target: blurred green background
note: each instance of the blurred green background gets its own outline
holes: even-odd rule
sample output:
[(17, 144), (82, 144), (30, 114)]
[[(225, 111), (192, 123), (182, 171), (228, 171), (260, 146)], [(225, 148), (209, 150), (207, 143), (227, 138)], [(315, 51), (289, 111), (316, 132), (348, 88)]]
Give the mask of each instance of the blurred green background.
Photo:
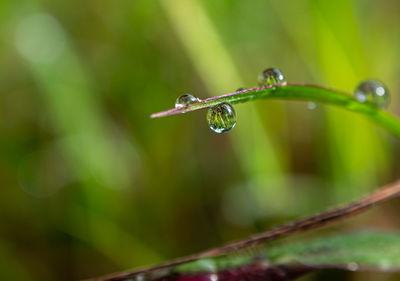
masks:
[[(207, 126), (204, 111), (166, 118), (151, 120), (149, 114), (172, 107), (179, 94), (191, 93), (201, 98), (256, 85), (257, 75), (266, 67), (279, 67), (285, 74), (288, 82), (311, 82), (350, 91), (364, 78), (382, 79), (392, 93), (391, 112), (400, 114), (398, 93), (400, 86), (400, 2), (393, 0), (374, 1), (266, 0), (155, 0), (107, 1), (47, 0), (27, 1), (1, 0), (0, 5), (0, 187), (0, 280), (75, 280), (156, 263), (208, 248), (264, 230), (279, 223), (314, 213), (358, 197), (380, 185), (396, 179), (400, 168), (399, 141), (360, 116), (332, 107), (320, 105), (310, 111), (308, 103), (272, 100), (237, 105), (238, 124), (233, 131), (222, 135), (215, 134)], [(337, 226), (337, 231), (368, 226), (400, 228), (396, 205), (386, 206), (347, 225)], [(362, 274), (334, 273), (350, 280), (369, 280)], [(377, 275), (375, 280), (389, 280), (393, 275)], [(324, 274), (309, 278), (327, 280)]]

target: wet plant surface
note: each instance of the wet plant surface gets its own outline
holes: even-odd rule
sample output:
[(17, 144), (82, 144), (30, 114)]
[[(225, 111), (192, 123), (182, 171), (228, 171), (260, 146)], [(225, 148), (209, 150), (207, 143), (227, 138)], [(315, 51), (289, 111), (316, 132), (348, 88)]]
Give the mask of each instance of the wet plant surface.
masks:
[[(398, 136), (399, 92), (400, 4), (396, 1), (348, 1), (212, 0), (58, 1), (2, 0), (0, 4), (0, 113), (0, 280), (39, 281), (61, 281), (80, 280), (136, 268), (149, 267), (212, 248), (214, 255), (170, 267), (153, 278), (173, 274), (177, 278), (196, 276), (215, 279), (215, 274), (233, 271), (238, 278), (254, 272), (254, 278), (274, 272), (275, 278), (308, 268), (298, 258), (321, 258), (321, 253), (342, 257), (327, 246), (315, 246), (311, 252), (287, 247), (315, 242), (364, 233), (370, 229), (383, 232), (381, 239), (387, 241), (400, 227), (397, 201), (379, 206), (375, 210), (323, 229), (296, 232), (298, 224), (288, 224), (361, 198), (379, 187), (398, 179), (400, 165)], [(395, 273), (359, 275), (361, 260), (344, 260), (342, 269), (319, 270), (304, 277), (308, 280), (356, 280), (398, 278)], [(230, 241), (245, 241), (257, 233), (267, 233), (268, 239), (257, 246), (218, 255)], [(169, 108), (167, 114), (182, 113), (168, 118), (150, 119), (150, 114)], [(382, 259), (381, 266), (394, 270), (395, 261)], [(272, 248), (279, 263), (273, 263), (268, 253)], [(268, 231), (278, 228), (282, 239)]]

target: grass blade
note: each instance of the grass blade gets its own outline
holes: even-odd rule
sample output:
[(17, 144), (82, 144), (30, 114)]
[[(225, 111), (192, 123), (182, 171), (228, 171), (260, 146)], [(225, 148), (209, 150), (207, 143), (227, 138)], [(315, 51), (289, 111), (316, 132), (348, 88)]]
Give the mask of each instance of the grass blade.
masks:
[(341, 107), (347, 110), (363, 114), (378, 125), (394, 135), (400, 138), (400, 120), (389, 113), (374, 106), (373, 104), (360, 102), (347, 93), (338, 90), (310, 84), (280, 84), (276, 85), (259, 87), (212, 97), (190, 105), (180, 108), (175, 108), (152, 114), (150, 118), (156, 118), (185, 113), (201, 109), (210, 107), (223, 102), (228, 102), (232, 104), (248, 102), (258, 99), (264, 99), (273, 98), (299, 100), (304, 100), (324, 103)]
[(299, 263), (320, 268), (337, 268), (355, 271), (373, 270), (374, 271), (398, 271), (400, 268), (400, 235), (397, 233), (383, 233), (382, 232), (365, 232), (336, 236), (320, 238), (315, 240), (286, 246), (277, 247), (269, 250), (268, 255), (269, 259), (274, 263)]

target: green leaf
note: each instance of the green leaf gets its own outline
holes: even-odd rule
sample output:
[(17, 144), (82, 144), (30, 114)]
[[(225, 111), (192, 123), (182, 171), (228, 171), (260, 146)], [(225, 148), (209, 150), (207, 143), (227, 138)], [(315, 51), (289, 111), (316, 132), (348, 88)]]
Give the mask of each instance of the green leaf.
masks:
[(400, 270), (400, 235), (396, 233), (364, 232), (361, 233), (351, 234), (317, 239), (313, 241), (299, 243), (297, 244), (277, 247), (268, 250), (268, 256), (272, 264), (282, 264), (299, 263), (307, 265), (316, 266), (320, 268), (341, 268), (355, 271), (362, 270), (393, 271)]
[(279, 84), (277, 85), (260, 87), (212, 97), (190, 105), (180, 108), (174, 108), (150, 115), (154, 118), (162, 117), (189, 112), (210, 107), (223, 102), (228, 102), (232, 104), (248, 102), (258, 99), (266, 99), (273, 98), (278, 99), (301, 100), (320, 102), (341, 107), (347, 110), (359, 113), (365, 115), (372, 121), (394, 135), (400, 138), (400, 120), (396, 117), (386, 111), (380, 109), (370, 103), (364, 103), (360, 102), (347, 93), (337, 90), (315, 85), (297, 84)]

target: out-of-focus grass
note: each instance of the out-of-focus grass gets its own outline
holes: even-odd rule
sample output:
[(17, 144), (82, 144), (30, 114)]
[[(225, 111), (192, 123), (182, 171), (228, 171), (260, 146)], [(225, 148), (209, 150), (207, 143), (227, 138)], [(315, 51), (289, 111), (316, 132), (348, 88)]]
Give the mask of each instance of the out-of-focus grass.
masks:
[[(178, 95), (187, 92), (203, 97), (255, 85), (257, 75), (263, 68), (273, 66), (282, 69), (290, 82), (315, 82), (351, 91), (361, 78), (377, 77), (391, 89), (393, 100), (389, 110), (398, 112), (399, 37), (399, 5), (392, 1), (324, 1), (304, 0), (292, 2), (254, 0), (250, 3), (245, 1), (177, 0), (110, 2), (46, 1), (4, 1), (0, 5), (0, 181), (0, 233), (1, 263), (0, 280), (73, 280), (164, 260), (239, 238), (283, 220), (324, 209), (328, 204), (336, 204), (396, 177), (398, 143), (363, 119), (339, 110), (319, 106), (313, 111), (307, 110), (304, 103), (264, 101), (237, 106), (238, 123), (234, 131), (225, 135), (215, 135), (208, 129), (202, 112), (160, 120), (149, 120), (149, 114), (170, 107)], [(396, 225), (396, 220), (386, 219), (388, 225)]]
[[(224, 44), (220, 35), (208, 16), (201, 2), (196, 0), (166, 0), (162, 2), (171, 22), (184, 45), (188, 54), (204, 82), (209, 93), (228, 91), (232, 91), (232, 85), (246, 85), (242, 80), (232, 57)], [(243, 170), (251, 181), (251, 185), (242, 187), (244, 193), (249, 192), (256, 200), (256, 204), (262, 208), (264, 213), (283, 211), (285, 206), (290, 202), (290, 194), (285, 183), (283, 163), (285, 159), (282, 147), (275, 145), (264, 129), (259, 117), (253, 105), (241, 110), (240, 124), (232, 135), (234, 142), (234, 147)], [(283, 198), (281, 201), (273, 200), (273, 195)], [(178, 5), (181, 9), (175, 9)]]
[[(338, 113), (334, 110), (329, 110), (328, 117), (330, 130), (329, 137), (331, 141), (330, 150), (332, 157), (331, 169), (337, 198), (341, 201), (348, 196), (350, 185), (354, 193), (359, 194), (369, 189), (379, 181), (379, 175), (388, 170), (390, 163), (382, 141), (375, 131), (366, 126), (366, 120), (357, 117), (352, 118), (351, 122), (347, 122), (350, 118), (347, 114)], [(319, 40), (319, 55), (323, 69), (326, 74), (327, 83), (331, 85), (335, 84), (343, 88), (354, 88), (354, 82), (364, 79), (370, 75), (377, 75), (369, 69), (373, 68), (367, 62), (367, 58), (361, 40), (360, 32), (357, 28), (357, 24), (354, 3), (347, 1), (340, 1), (334, 5), (326, 2), (317, 3), (314, 10), (315, 25)], [(331, 19), (331, 10), (344, 12), (343, 20), (335, 21)], [(336, 57), (335, 62), (331, 62), (332, 53)], [(344, 146), (343, 138), (348, 138)], [(377, 78), (384, 79), (378, 75)], [(345, 121), (346, 126), (342, 126)]]

